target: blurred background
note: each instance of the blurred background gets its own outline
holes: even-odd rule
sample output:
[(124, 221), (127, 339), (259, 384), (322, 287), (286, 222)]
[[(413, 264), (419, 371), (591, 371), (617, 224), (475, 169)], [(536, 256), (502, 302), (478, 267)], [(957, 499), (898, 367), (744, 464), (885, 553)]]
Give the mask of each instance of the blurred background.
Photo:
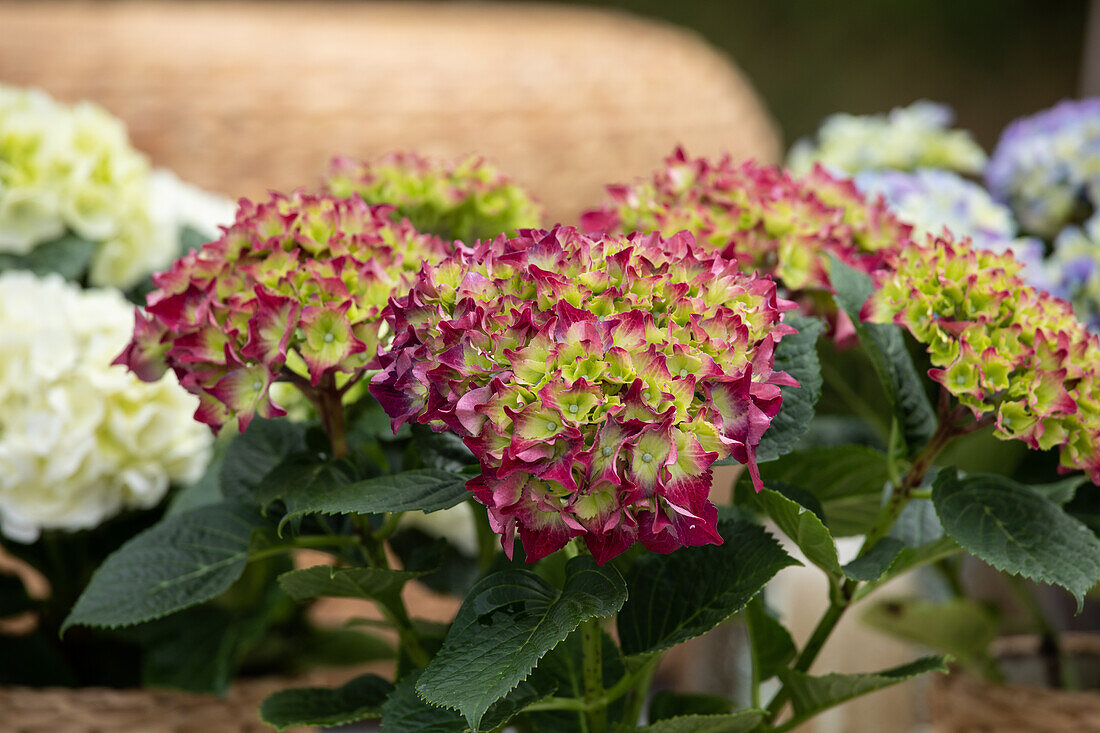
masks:
[(779, 160), (784, 149), (832, 112), (876, 113), (923, 98), (947, 102), (988, 149), (1006, 123), (1097, 83), (1084, 62), (1090, 3), (1080, 0), (1051, 3), (981, 0), (966, 3), (856, 0), (830, 4), (827, 12), (808, 0), (781, 2), (664, 2), (660, 0), (580, 0), (554, 5), (532, 2), (473, 3), (267, 2), (164, 0), (0, 0), (0, 79), (9, 83), (40, 86), (66, 102), (90, 97), (127, 122), (136, 146), (192, 183), (236, 197), (314, 183), (333, 154), (368, 156), (409, 147), (430, 155), (484, 154), (543, 197), (553, 219), (568, 220), (601, 197), (603, 184), (645, 175), (679, 142), (695, 153)]
[(923, 98), (945, 102), (956, 109), (958, 125), (972, 130), (987, 150), (1008, 121), (1077, 94), (1085, 80), (1082, 69), (1090, 2), (1086, 0), (1040, 3), (1023, 0), (973, 0), (965, 3), (940, 0), (852, 0), (830, 3), (826, 9), (811, 0), (776, 2), (746, 0), (667, 2), (660, 0), (580, 0), (575, 4), (617, 8), (690, 28), (735, 61), (748, 76), (778, 124), (787, 148), (798, 137), (812, 133), (825, 115), (840, 111), (858, 114), (882, 112)]

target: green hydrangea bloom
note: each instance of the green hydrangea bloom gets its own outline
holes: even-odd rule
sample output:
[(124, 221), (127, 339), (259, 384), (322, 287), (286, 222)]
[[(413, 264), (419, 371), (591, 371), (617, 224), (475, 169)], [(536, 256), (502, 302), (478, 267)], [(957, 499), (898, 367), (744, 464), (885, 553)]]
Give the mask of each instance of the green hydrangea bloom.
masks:
[(503, 175), (497, 168), (476, 157), (455, 161), (432, 160), (412, 153), (392, 153), (372, 163), (354, 161), (346, 158), (335, 158), (325, 184), (328, 192), (335, 196), (348, 197), (357, 194), (368, 204), (388, 204), (395, 207), (395, 217), (407, 217), (417, 230), (444, 238), (469, 243), (503, 234), (514, 236), (518, 230), (541, 226), (542, 210), (526, 191)]
[(935, 168), (973, 174), (980, 173), (986, 162), (986, 154), (967, 131), (950, 129), (954, 114), (948, 106), (918, 100), (907, 108), (896, 108), (887, 114), (857, 116), (848, 114), (836, 114), (827, 118), (818, 130), (816, 140), (802, 139), (793, 146), (788, 157), (788, 167), (796, 174), (808, 173), (816, 163), (836, 172), (854, 174), (865, 170)]

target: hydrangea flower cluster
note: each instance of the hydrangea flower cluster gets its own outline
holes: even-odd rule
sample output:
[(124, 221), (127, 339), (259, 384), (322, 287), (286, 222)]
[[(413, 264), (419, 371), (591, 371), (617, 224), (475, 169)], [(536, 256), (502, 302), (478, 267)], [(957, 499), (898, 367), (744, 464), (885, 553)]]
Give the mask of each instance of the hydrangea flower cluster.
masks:
[(395, 217), (407, 217), (416, 229), (448, 239), (471, 243), (477, 239), (492, 238), (500, 234), (514, 234), (520, 229), (540, 226), (543, 212), (526, 191), (502, 174), (497, 168), (474, 156), (457, 161), (437, 161), (411, 153), (392, 153), (373, 163), (359, 162), (344, 158), (334, 159), (325, 185), (331, 194), (345, 197), (357, 194), (369, 204), (392, 204)]
[(899, 255), (892, 271), (878, 273), (878, 289), (864, 306), (862, 317), (875, 322), (895, 322), (907, 328), (918, 341), (927, 345), (933, 367), (928, 374), (976, 415), (995, 413), (996, 437), (1023, 440), (1032, 448), (1046, 450), (1060, 445), (1061, 470), (1084, 469), (1095, 483), (1100, 483), (1100, 346), (1096, 335), (1088, 333), (1067, 303), (1027, 285), (1020, 276), (1021, 265), (1008, 253), (998, 254), (945, 238), (934, 238), (926, 245), (911, 245)]
[(0, 252), (23, 256), (42, 243), (54, 241), (69, 232), (98, 245), (89, 274), (91, 284), (130, 288), (149, 273), (168, 265), (177, 253), (177, 229), (156, 218), (150, 194), (150, 170), (148, 160), (131, 146), (123, 123), (89, 102), (66, 107), (41, 92), (0, 85)]
[(345, 382), (362, 377), (386, 336), (380, 314), (393, 290), (403, 287), (424, 260), (439, 261), (451, 248), (438, 238), (415, 231), (408, 222), (391, 220), (392, 206), (369, 206), (357, 197), (346, 199), (297, 192), (288, 196), (274, 194), (263, 204), (242, 199), (235, 223), (218, 239), (179, 259), (169, 271), (153, 276), (157, 289), (149, 295), (145, 314), (138, 310), (132, 342), (118, 358), (144, 380), (157, 380), (171, 366), (183, 386), (201, 399), (195, 418), (216, 428), (235, 417), (242, 432), (254, 414), (268, 417), (286, 414), (270, 397), (272, 383), (282, 376), (306, 385), (332, 389), (338, 373)]
[(1078, 318), (1087, 323), (1092, 331), (1100, 333), (1100, 211), (1080, 227), (1065, 227), (1055, 240), (1053, 252), (1047, 263), (1052, 284), (1051, 292), (1071, 303)]
[(10, 271), (0, 275), (0, 447), (0, 532), (13, 540), (32, 543), (43, 529), (77, 530), (94, 527), (126, 508), (148, 508), (161, 501), (171, 481), (187, 482), (199, 478), (209, 459), (211, 435), (189, 417), (198, 402), (172, 379), (146, 385), (110, 361), (127, 340), (131, 326), (131, 307), (116, 290), (82, 290), (54, 275), (40, 279), (28, 272)]
[(1010, 250), (1026, 267), (1024, 273), (1029, 283), (1037, 287), (1046, 287), (1043, 243), (1037, 239), (1020, 237), (1011, 210), (995, 201), (984, 188), (950, 171), (931, 169), (920, 169), (913, 172), (889, 170), (875, 170), (860, 172), (854, 179), (858, 188), (869, 195), (881, 195), (898, 217), (914, 226), (913, 239), (922, 240), (929, 234), (938, 235), (946, 228), (957, 238), (969, 237), (975, 247), (1000, 253)]
[(729, 257), (736, 257), (744, 270), (772, 274), (791, 291), (828, 288), (829, 253), (862, 272), (870, 272), (883, 266), (885, 256), (907, 241), (911, 227), (900, 222), (881, 201), (868, 202), (851, 181), (835, 178), (819, 167), (800, 180), (777, 168), (749, 162), (734, 164), (727, 155), (714, 163), (704, 158), (690, 158), (678, 148), (649, 181), (607, 187), (611, 200), (601, 208), (585, 213), (580, 221), (589, 232), (660, 232), (667, 237), (681, 230), (691, 231), (700, 243)]
[(398, 428), (409, 420), (457, 432), (481, 463), (481, 475), (468, 483), (509, 553), (518, 532), (529, 562), (545, 556), (580, 535), (601, 564), (638, 542), (661, 553), (683, 546), (722, 542), (716, 530), (717, 511), (708, 499), (713, 461), (730, 456), (747, 465), (759, 487), (754, 451), (782, 402), (779, 385), (795, 384), (787, 374), (773, 371), (775, 344), (794, 329), (782, 322), (782, 313), (795, 305), (779, 298), (773, 281), (743, 275), (731, 261), (705, 253), (686, 232), (665, 240), (655, 235), (589, 237), (561, 226), (550, 231), (526, 230), (518, 238), (482, 242), (420, 272), (408, 296), (393, 299), (387, 315), (397, 335), (370, 387)]
[(919, 168), (936, 168), (968, 173), (980, 173), (986, 162), (986, 154), (967, 131), (950, 129), (954, 115), (949, 107), (927, 101), (918, 101), (905, 108), (896, 108), (887, 114), (858, 116), (847, 114), (835, 114), (825, 119), (818, 131), (816, 144), (811, 139), (802, 139), (795, 143), (788, 156), (787, 166), (798, 175), (808, 172), (819, 163), (833, 172), (852, 174), (873, 169), (913, 170)]
[(1006, 128), (997, 144), (986, 171), (986, 182), (994, 196), (1010, 205), (1025, 230), (1043, 237), (1053, 237), (1067, 222), (1083, 220), (1100, 207), (1100, 97), (1086, 100), (1066, 100), (1049, 109), (1015, 121)]

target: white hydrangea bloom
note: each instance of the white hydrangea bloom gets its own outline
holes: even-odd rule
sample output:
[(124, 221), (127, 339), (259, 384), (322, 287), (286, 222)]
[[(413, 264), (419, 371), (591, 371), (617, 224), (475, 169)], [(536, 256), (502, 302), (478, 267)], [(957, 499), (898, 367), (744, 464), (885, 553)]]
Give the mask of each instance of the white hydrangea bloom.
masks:
[[(0, 85), (0, 252), (23, 256), (42, 243), (53, 241), (69, 231), (98, 245), (89, 273), (90, 284), (128, 289), (152, 272), (166, 268), (177, 256), (180, 223), (191, 223), (183, 214), (198, 198), (179, 184), (168, 194), (169, 206), (165, 204), (167, 186), (151, 174), (148, 160), (131, 146), (124, 124), (99, 107), (89, 103), (62, 105), (41, 92)], [(205, 206), (198, 214), (211, 235), (216, 234), (215, 224), (233, 221), (231, 204)]]
[(209, 461), (212, 439), (210, 432), (191, 418), (198, 401), (179, 386), (171, 375), (155, 383), (143, 383), (123, 367), (110, 364), (130, 339), (133, 321), (132, 308), (115, 290), (82, 290), (54, 275), (42, 279), (23, 271), (0, 273), (0, 434), (0, 533), (21, 542), (33, 542), (43, 529), (77, 530), (94, 527), (124, 509), (152, 507), (163, 498), (171, 482), (196, 481)]
[(967, 131), (949, 129), (954, 115), (949, 107), (927, 101), (918, 101), (905, 108), (896, 108), (885, 115), (864, 115), (836, 114), (826, 118), (817, 132), (817, 140), (804, 139), (797, 141), (789, 153), (787, 165), (796, 176), (808, 173), (816, 162), (837, 173), (850, 174), (873, 169), (911, 170), (922, 167), (952, 170), (964, 173), (979, 173), (985, 165), (987, 155)]

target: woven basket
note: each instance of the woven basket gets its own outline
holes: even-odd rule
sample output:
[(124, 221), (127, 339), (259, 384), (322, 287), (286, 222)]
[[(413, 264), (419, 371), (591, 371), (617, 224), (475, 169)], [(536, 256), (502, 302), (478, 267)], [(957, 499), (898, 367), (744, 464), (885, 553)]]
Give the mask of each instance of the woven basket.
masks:
[[(939, 733), (1100, 733), (1100, 692), (1056, 690), (1029, 684), (998, 685), (987, 683), (962, 673), (955, 673), (933, 679), (930, 695), (933, 729)], [(1068, 634), (1063, 637), (1065, 651), (1075, 658), (1100, 666), (1100, 634)], [(1025, 661), (1037, 656), (1038, 639), (1031, 637), (1013, 637), (1000, 641), (995, 654), (1004, 663)]]
[(94, 99), (127, 122), (136, 145), (189, 182), (236, 197), (315, 184), (334, 153), (368, 158), (395, 149), (414, 149), (430, 155), (451, 156), (479, 153), (499, 164), (541, 198), (553, 220), (574, 221), (579, 212), (603, 199), (603, 185), (649, 174), (678, 142), (697, 154), (730, 153), (774, 162), (779, 154), (778, 133), (753, 90), (731, 62), (690, 32), (622, 13), (550, 5), (467, 3), (184, 2), (178, 1), (47, 2), (43, 0), (0, 0), (0, 82), (39, 86), (64, 100)]
[[(190, 694), (165, 690), (123, 690), (100, 688), (0, 688), (0, 733), (270, 733), (274, 730), (259, 720), (258, 709), (262, 700), (272, 692), (292, 686), (336, 686), (363, 672), (379, 669), (324, 670), (299, 678), (262, 678), (234, 682), (225, 698)], [(315, 729), (297, 728), (289, 730), (301, 733)]]

